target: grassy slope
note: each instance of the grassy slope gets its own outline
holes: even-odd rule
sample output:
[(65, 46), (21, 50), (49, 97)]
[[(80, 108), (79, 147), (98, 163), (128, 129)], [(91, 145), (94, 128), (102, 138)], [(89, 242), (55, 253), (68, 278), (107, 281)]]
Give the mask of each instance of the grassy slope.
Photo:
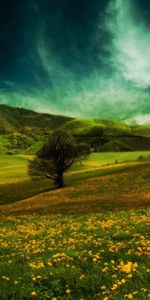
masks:
[[(32, 156), (24, 155), (16, 156), (4, 155), (0, 155), (0, 163), (1, 167), (0, 174), (0, 204), (4, 204), (21, 200), (36, 195), (43, 192), (54, 188), (53, 182), (46, 180), (35, 181), (31, 180), (27, 173), (28, 160), (33, 158)], [(74, 165), (65, 176), (66, 185), (71, 185), (75, 182), (82, 179), (108, 174), (119, 173), (125, 170), (130, 170), (138, 164), (142, 164), (139, 161), (136, 163), (137, 158), (142, 154), (145, 159), (149, 156), (150, 152), (136, 152), (128, 153), (103, 153), (91, 154), (85, 161), (82, 166), (79, 163)], [(115, 163), (116, 160), (121, 163)], [(131, 163), (122, 163), (127, 161)]]
[(18, 300), (30, 300), (34, 299), (41, 300), (45, 299), (74, 300), (84, 299), (89, 300), (115, 300), (124, 299), (147, 300), (150, 292), (149, 287), (149, 272), (150, 268), (149, 253), (149, 238), (150, 202), (150, 187), (147, 180), (150, 174), (150, 163), (140, 163), (131, 168), (122, 170), (120, 174), (113, 174), (81, 180), (72, 181), (72, 186), (42, 194), (22, 201), (6, 205), (0, 206), (1, 222), (1, 231), (0, 235), (1, 247), (0, 254), (1, 258), (0, 269), (1, 274), (0, 279), (1, 284), (0, 295), (1, 300), (11, 299)]
[[(147, 300), (150, 292), (149, 287), (149, 278), (150, 262), (148, 257), (149, 253), (149, 246), (150, 194), (150, 186), (148, 182), (150, 175), (150, 162), (131, 162), (112, 165), (104, 167), (98, 166), (113, 162), (117, 156), (118, 161), (136, 159), (140, 153), (103, 153), (101, 154), (92, 154), (83, 166), (74, 166), (71, 172), (77, 173), (67, 175), (69, 184), (66, 188), (43, 193), (25, 200), (12, 203), (20, 194), (25, 197), (32, 196), (28, 193), (41, 193), (40, 188), (46, 189), (46, 182), (33, 182), (25, 180), (27, 164), (29, 156), (1, 156), (0, 160), (1, 166), (1, 177), (4, 183), (0, 185), (4, 203), (0, 207), (0, 225), (1, 229), (0, 236), (0, 282), (1, 286), (0, 293), (0, 300), (12, 299), (17, 300), (47, 300), (77, 300), (82, 299), (91, 300), (115, 300), (124, 299)], [(10, 175), (16, 178), (15, 188), (13, 191)], [(94, 173), (96, 177), (86, 179), (85, 177)], [(81, 171), (84, 180), (79, 180)]]
[[(22, 109), (11, 107), (4, 105), (0, 105), (0, 132), (3, 132), (4, 127), (7, 134), (3, 135), (0, 135), (0, 153), (6, 153), (11, 150), (11, 140), (10, 135), (13, 133), (20, 133), (22, 136), (22, 148), (18, 149), (19, 148), (14, 149), (13, 143), (12, 147), (15, 154), (16, 151), (30, 153), (28, 154), (34, 153), (38, 150), (41, 144), (44, 140), (45, 135), (49, 134), (53, 130), (59, 127), (61, 127), (73, 134), (81, 141), (87, 142), (92, 144), (93, 139), (92, 135), (95, 130), (99, 128), (103, 130), (105, 138), (109, 141), (106, 146), (102, 147), (102, 150), (107, 151), (126, 151), (145, 150), (149, 150), (150, 146), (150, 126), (131, 126), (123, 122), (115, 120), (98, 120), (78, 119), (74, 119), (67, 117), (44, 114), (37, 113), (29, 110)], [(27, 146), (27, 149), (23, 148), (26, 143), (27, 136), (30, 137), (31, 146)], [(97, 139), (97, 143), (99, 143), (99, 139)]]
[(91, 131), (93, 127), (97, 127), (103, 129), (106, 134), (115, 136), (118, 135), (134, 135), (146, 137), (150, 137), (150, 127), (148, 126), (132, 126), (121, 121), (113, 120), (97, 120), (79, 119), (75, 119), (71, 120), (62, 126), (66, 130), (67, 130), (73, 134), (82, 134), (87, 135)]
[[(118, 163), (127, 162), (138, 161), (140, 156), (143, 156), (143, 160), (149, 160), (150, 158), (150, 151), (137, 151), (133, 152), (118, 152), (98, 153), (94, 153), (90, 154), (86, 160), (82, 162), (82, 166), (78, 163), (77, 163), (70, 169), (69, 173), (75, 171), (79, 172), (80, 171), (87, 171), (88, 168), (90, 172), (91, 171), (96, 168), (103, 166), (109, 165), (116, 163), (116, 160)], [(27, 173), (28, 168), (28, 162), (34, 157), (31, 155), (0, 155), (0, 163), (1, 167), (0, 172), (0, 183), (15, 182), (24, 180), (29, 179), (29, 177)]]
[(62, 116), (58, 116), (47, 114), (41, 114), (33, 111), (20, 108), (17, 108), (4, 105), (0, 105), (0, 119), (5, 121), (9, 128), (10, 129), (18, 131), (22, 130), (25, 127), (33, 128), (46, 129), (50, 130), (63, 125), (65, 123), (71, 120), (71, 118)]
[(23, 201), (2, 206), (0, 211), (8, 213), (25, 212), (34, 212), (64, 213), (82, 213), (87, 211), (98, 212), (106, 210), (117, 210), (135, 207), (136, 208), (145, 207), (150, 204), (150, 195), (149, 190), (150, 186), (147, 181), (150, 175), (150, 163), (140, 163), (127, 168), (127, 166), (120, 171), (111, 173), (109, 168), (109, 174), (102, 174), (94, 178), (88, 178), (83, 180), (75, 179), (71, 181), (71, 185), (62, 190), (55, 190), (38, 195)]

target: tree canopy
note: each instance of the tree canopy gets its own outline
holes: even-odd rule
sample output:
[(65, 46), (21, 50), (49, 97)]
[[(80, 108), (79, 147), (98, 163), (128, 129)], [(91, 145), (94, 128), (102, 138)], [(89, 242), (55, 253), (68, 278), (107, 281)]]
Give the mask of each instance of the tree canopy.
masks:
[[(29, 167), (29, 173), (32, 177), (36, 178), (43, 177), (54, 180), (56, 186), (59, 187), (63, 187), (64, 183), (64, 181), (63, 176), (65, 171), (70, 168), (74, 161), (79, 157), (83, 156), (86, 152), (85, 147), (80, 147), (80, 151), (73, 138), (70, 134), (62, 130), (55, 130), (49, 138), (47, 143), (43, 145), (42, 149), (39, 152), (34, 160), (30, 162)], [(87, 154), (91, 150), (87, 149)], [(81, 151), (82, 148), (85, 151)]]

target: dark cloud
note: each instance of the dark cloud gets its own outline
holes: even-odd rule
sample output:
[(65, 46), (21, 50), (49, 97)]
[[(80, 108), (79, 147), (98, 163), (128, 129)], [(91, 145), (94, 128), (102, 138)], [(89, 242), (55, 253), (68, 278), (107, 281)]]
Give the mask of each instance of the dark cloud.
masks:
[[(149, 0), (39, 0), (4, 0), (0, 2), (0, 88), (4, 91), (0, 96), (0, 102), (7, 102), (7, 92), (9, 91), (8, 103), (12, 101), (27, 107), (29, 106), (30, 98), (34, 98), (30, 104), (34, 108), (43, 98), (42, 103), (44, 110), (48, 105), (53, 108), (54, 102), (58, 104), (55, 110), (61, 111), (62, 106), (64, 111), (66, 105), (76, 109), (80, 110), (83, 102), (87, 100), (88, 115), (97, 115), (101, 111), (105, 110), (118, 99), (113, 109), (119, 115), (119, 110), (118, 101), (124, 115), (124, 104), (127, 113), (129, 106), (125, 101), (127, 92), (129, 100), (135, 98), (135, 102), (139, 101), (143, 95), (142, 101), (147, 103), (144, 97), (147, 99), (147, 90), (141, 94), (142, 87), (149, 89), (149, 78), (148, 73), (149, 63), (147, 63), (149, 55), (147, 50), (149, 42), (149, 38), (148, 31), (150, 19), (150, 4)], [(22, 94), (27, 94), (27, 100), (19, 100)], [(137, 111), (139, 107), (135, 108), (135, 104), (130, 109), (130, 111)], [(132, 93), (126, 86), (133, 86)], [(127, 8), (132, 4), (131, 11)], [(140, 86), (139, 91), (135, 86)], [(132, 17), (136, 18), (132, 23)], [(143, 50), (145, 53), (142, 58)], [(111, 116), (112, 112), (107, 115)]]

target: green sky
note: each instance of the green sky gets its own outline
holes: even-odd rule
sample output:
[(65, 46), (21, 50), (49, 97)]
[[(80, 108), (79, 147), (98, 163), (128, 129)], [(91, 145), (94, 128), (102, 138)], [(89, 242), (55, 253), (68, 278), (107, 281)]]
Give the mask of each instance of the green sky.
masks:
[[(84, 0), (56, 0), (55, 2), (47, 0), (16, 1), (16, 7), (7, 0), (1, 9), (1, 24), (2, 32), (1, 36), (0, 65), (0, 102), (15, 106), (20, 106), (38, 111), (75, 116), (106, 119), (121, 119), (142, 124), (150, 122), (150, 50), (150, 36), (149, 27), (150, 5), (147, 0), (114, 0), (100, 1), (94, 0), (88, 3)], [(17, 15), (16, 24), (13, 20)]]

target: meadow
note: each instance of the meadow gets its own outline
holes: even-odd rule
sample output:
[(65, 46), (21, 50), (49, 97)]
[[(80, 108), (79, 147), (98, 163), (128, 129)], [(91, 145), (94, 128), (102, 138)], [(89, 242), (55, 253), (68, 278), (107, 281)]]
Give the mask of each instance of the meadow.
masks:
[(27, 174), (27, 166), (30, 156), (0, 156), (1, 165), (0, 176), (1, 180), (0, 191), (1, 202), (0, 211), (1, 220), (0, 243), (0, 300), (44, 300), (48, 299), (55, 300), (124, 300), (128, 299), (143, 300), (150, 299), (149, 279), (150, 275), (150, 235), (150, 186), (149, 182), (150, 172), (149, 152), (133, 152), (131, 153), (110, 153), (92, 154), (82, 165), (77, 164), (65, 175), (66, 185), (64, 189), (54, 190), (53, 185), (46, 181), (31, 181)]
[[(29, 160), (33, 159), (33, 155), (4, 155), (0, 155), (0, 163), (1, 167), (0, 172), (0, 204), (4, 204), (17, 201), (22, 200), (49, 190), (54, 188), (53, 182), (46, 180), (34, 181), (29, 177), (28, 172), (28, 166)], [(120, 172), (133, 167), (140, 162), (148, 161), (150, 156), (150, 151), (139, 151), (135, 152), (122, 152), (100, 153), (93, 153), (84, 161), (80, 164), (81, 163), (75, 163), (69, 171), (65, 176), (65, 182), (67, 186), (73, 184), (77, 180), (93, 177), (100, 175)], [(142, 156), (142, 160), (138, 159)]]

